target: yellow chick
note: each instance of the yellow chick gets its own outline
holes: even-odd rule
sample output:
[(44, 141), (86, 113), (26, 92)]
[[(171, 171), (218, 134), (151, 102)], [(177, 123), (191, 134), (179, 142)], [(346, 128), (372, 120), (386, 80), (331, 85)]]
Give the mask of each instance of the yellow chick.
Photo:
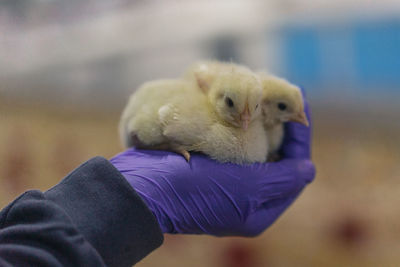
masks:
[[(186, 112), (176, 115), (179, 119), (163, 122), (167, 125), (165, 135), (172, 137), (182, 136), (180, 140), (194, 145), (187, 150), (201, 151), (222, 162), (232, 162), (241, 164), (245, 163), (260, 162), (266, 161), (267, 151), (268, 151), (267, 142), (265, 138), (266, 134), (260, 116), (262, 91), (259, 77), (245, 67), (235, 68), (230, 67), (222, 70), (202, 70), (201, 73), (194, 71), (195, 85), (201, 88), (208, 100), (208, 113), (202, 116), (199, 114), (192, 115)], [(205, 124), (211, 125), (207, 131), (200, 131), (180, 132), (186, 126), (181, 124), (187, 124), (195, 128), (200, 128)], [(197, 135), (201, 135), (201, 139), (194, 141)], [(207, 109), (199, 107), (198, 109), (207, 110)]]
[[(203, 60), (196, 62), (187, 68), (184, 73), (183, 77), (188, 80), (193, 81), (197, 84), (199, 82), (198, 78), (200, 77), (204, 80), (210, 81), (215, 78), (218, 73), (224, 72), (228, 72), (233, 70), (241, 72), (246, 72), (251, 71), (247, 67), (236, 63), (229, 62), (225, 62), (214, 60)], [(201, 89), (207, 89), (202, 85), (201, 80), (199, 84)]]
[(260, 117), (262, 89), (259, 77), (250, 72), (229, 70), (217, 73), (209, 76), (197, 75), (195, 84), (187, 80), (164, 80), (146, 83), (131, 96), (129, 102), (122, 115), (120, 123), (120, 130), (121, 138), (126, 146), (136, 146), (140, 148), (163, 149), (181, 153), (187, 160), (191, 159), (188, 151), (197, 151), (202, 152), (219, 161), (238, 163), (265, 162), (267, 155), (267, 143), (265, 139), (265, 131)]
[(119, 131), (122, 144), (126, 147), (148, 148), (152, 147), (156, 149), (162, 144), (164, 144), (168, 141), (163, 134), (163, 126), (160, 122), (159, 113), (162, 112), (162, 107), (169, 102), (178, 102), (182, 100), (181, 98), (195, 92), (187, 82), (179, 80), (158, 80), (145, 83), (140, 87), (131, 95), (127, 104), (122, 113), (119, 125)]
[[(260, 80), (250, 69), (242, 65), (231, 63), (208, 60), (197, 62), (188, 68), (184, 75), (184, 79), (190, 81), (200, 88), (206, 94), (207, 94), (212, 105), (216, 108), (217, 112), (225, 122), (231, 123), (233, 125), (239, 127), (238, 123), (242, 123), (242, 127), (245, 129), (253, 118), (259, 116), (258, 103), (260, 100), (256, 98)], [(239, 104), (248, 104), (250, 103), (252, 107), (244, 108)], [(239, 110), (243, 110), (244, 114), (232, 114)], [(254, 115), (250, 117), (250, 109)], [(246, 95), (251, 97), (245, 100)], [(232, 105), (231, 108), (227, 108), (227, 105)], [(231, 120), (234, 116), (235, 120)], [(253, 113), (253, 106), (255, 111)]]
[(269, 153), (268, 160), (272, 161), (277, 158), (277, 153), (282, 143), (284, 135), (284, 130), (283, 123), (290, 121), (297, 122), (307, 126), (309, 125), (304, 109), (303, 98), (300, 89), (296, 86), (283, 79), (273, 75), (265, 73), (259, 73), (262, 82), (263, 90), (262, 115), (267, 135), (269, 146)]

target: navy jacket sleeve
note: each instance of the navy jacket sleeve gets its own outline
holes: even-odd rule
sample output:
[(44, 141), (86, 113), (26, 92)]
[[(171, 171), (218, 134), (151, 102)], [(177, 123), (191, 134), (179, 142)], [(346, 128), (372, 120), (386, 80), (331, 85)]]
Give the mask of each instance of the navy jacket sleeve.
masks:
[(155, 217), (117, 169), (104, 158), (96, 157), (81, 165), (58, 184), (44, 193), (34, 190), (26, 192), (3, 209), (0, 213), (0, 266), (132, 266), (163, 243), (163, 236)]

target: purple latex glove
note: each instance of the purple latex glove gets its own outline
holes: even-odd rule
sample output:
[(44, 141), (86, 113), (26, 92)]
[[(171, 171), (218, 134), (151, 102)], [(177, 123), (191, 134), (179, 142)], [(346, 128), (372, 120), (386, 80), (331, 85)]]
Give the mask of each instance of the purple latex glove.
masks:
[[(241, 166), (233, 164), (221, 164), (201, 154), (192, 154), (190, 164), (180, 155), (171, 152), (129, 149), (111, 159), (111, 163), (119, 170), (147, 204), (157, 218), (163, 233), (209, 234), (219, 236), (254, 236), (259, 234), (272, 224), (288, 207), (298, 195), (307, 183), (311, 182), (315, 175), (315, 170), (310, 158), (311, 129), (296, 123), (289, 123), (285, 126), (286, 132), (282, 149), (283, 159), (278, 162)], [(307, 102), (305, 110), (310, 121)]]

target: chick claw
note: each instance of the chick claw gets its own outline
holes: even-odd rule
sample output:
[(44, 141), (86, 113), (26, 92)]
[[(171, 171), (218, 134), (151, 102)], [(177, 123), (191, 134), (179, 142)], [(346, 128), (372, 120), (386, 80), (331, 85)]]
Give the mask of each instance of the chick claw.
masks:
[(183, 149), (175, 149), (175, 152), (182, 155), (186, 160), (188, 162), (190, 161), (190, 157), (191, 157), (189, 152), (187, 150)]

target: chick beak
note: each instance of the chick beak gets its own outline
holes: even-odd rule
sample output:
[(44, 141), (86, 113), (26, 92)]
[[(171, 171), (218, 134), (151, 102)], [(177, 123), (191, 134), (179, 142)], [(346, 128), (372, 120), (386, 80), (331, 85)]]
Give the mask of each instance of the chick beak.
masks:
[(243, 129), (246, 130), (248, 129), (248, 126), (250, 121), (251, 115), (250, 117), (250, 112), (247, 102), (244, 110), (240, 115), (240, 119), (241, 123)]
[(309, 122), (306, 115), (304, 111), (300, 112), (294, 115), (290, 120), (290, 121), (297, 122), (304, 125), (308, 127), (309, 126)]

